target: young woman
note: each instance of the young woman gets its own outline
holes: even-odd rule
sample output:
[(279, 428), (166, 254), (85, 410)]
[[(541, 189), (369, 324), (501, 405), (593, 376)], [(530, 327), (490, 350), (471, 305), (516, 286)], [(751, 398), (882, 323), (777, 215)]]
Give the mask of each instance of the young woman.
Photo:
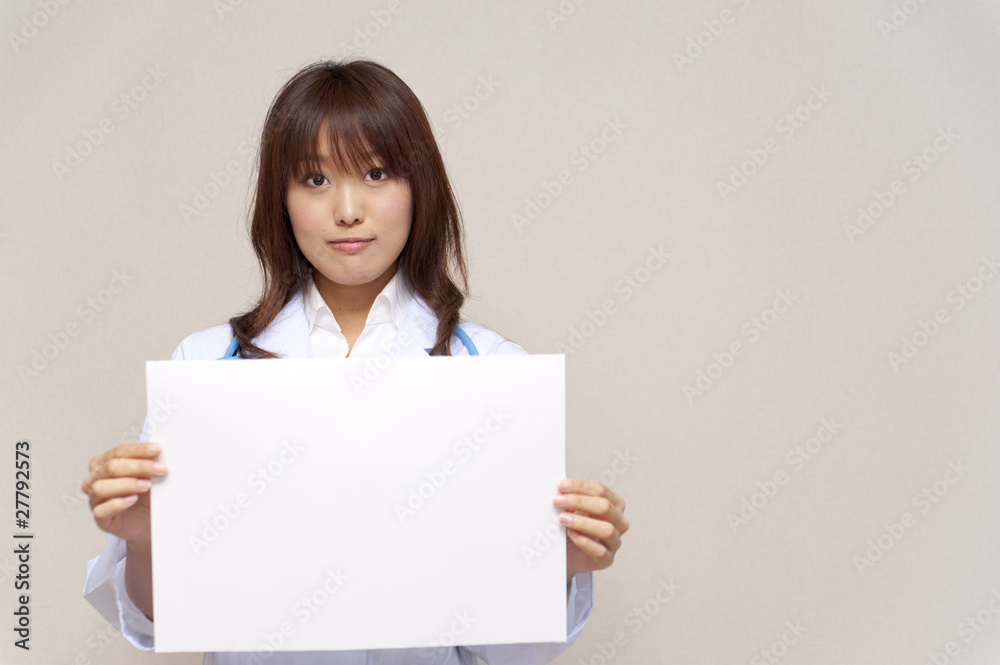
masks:
[[(371, 61), (321, 62), (302, 69), (279, 91), (263, 127), (251, 237), (264, 277), (264, 292), (254, 308), (224, 324), (188, 336), (175, 350), (171, 359), (378, 356), (394, 346), (432, 355), (523, 354), (522, 348), (487, 329), (459, 319), (467, 285), (461, 218), (427, 116), (413, 92), (393, 72)], [(489, 663), (541, 664), (552, 660), (577, 638), (594, 605), (592, 572), (610, 566), (628, 527), (623, 500), (600, 483), (566, 478), (553, 491), (567, 529), (567, 643), (360, 651), (205, 654), (205, 663), (337, 664), (408, 663), (466, 664), (481, 658)], [(148, 417), (139, 443), (120, 445), (94, 458), (84, 484), (97, 525), (109, 534), (104, 552), (88, 563), (85, 596), (135, 646), (148, 651), (153, 647), (149, 494), (150, 479), (168, 473), (158, 460), (160, 446), (147, 440), (151, 422)]]

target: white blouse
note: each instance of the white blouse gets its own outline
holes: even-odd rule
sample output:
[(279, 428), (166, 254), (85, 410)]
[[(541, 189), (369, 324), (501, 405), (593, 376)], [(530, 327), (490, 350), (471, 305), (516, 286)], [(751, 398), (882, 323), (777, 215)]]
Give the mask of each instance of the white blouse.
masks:
[[(351, 351), (352, 357), (368, 357), (383, 356), (388, 354), (407, 308), (412, 300), (412, 294), (398, 271), (377, 296), (367, 317), (365, 327)], [(309, 332), (311, 356), (317, 358), (332, 357), (343, 358), (348, 356), (348, 344), (335, 317), (321, 295), (314, 281), (310, 280), (306, 293), (304, 308), (311, 327)]]

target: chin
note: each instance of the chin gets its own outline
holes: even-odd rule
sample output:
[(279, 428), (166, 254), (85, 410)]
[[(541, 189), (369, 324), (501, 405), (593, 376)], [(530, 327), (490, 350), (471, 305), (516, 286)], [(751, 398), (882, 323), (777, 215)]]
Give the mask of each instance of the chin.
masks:
[(381, 273), (377, 273), (373, 271), (360, 274), (354, 272), (345, 274), (341, 272), (335, 273), (322, 273), (327, 280), (339, 286), (362, 286), (370, 283), (376, 280)]

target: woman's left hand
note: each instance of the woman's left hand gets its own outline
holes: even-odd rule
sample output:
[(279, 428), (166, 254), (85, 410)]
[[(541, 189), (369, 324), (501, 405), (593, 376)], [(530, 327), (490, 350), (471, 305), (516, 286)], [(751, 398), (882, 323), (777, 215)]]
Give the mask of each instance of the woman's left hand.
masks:
[(560, 494), (553, 500), (556, 506), (564, 510), (560, 517), (560, 522), (567, 527), (567, 580), (571, 579), (575, 574), (604, 569), (612, 564), (616, 553), (621, 545), (621, 537), (629, 528), (629, 521), (624, 517), (625, 501), (601, 483), (576, 479), (563, 479), (559, 485)]

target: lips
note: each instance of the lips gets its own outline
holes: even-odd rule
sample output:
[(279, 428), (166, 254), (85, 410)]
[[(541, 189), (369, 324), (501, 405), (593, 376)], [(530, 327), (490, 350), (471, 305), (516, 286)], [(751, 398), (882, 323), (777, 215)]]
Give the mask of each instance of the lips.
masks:
[(357, 252), (367, 247), (374, 240), (371, 238), (347, 238), (328, 242), (334, 249), (345, 252)]

